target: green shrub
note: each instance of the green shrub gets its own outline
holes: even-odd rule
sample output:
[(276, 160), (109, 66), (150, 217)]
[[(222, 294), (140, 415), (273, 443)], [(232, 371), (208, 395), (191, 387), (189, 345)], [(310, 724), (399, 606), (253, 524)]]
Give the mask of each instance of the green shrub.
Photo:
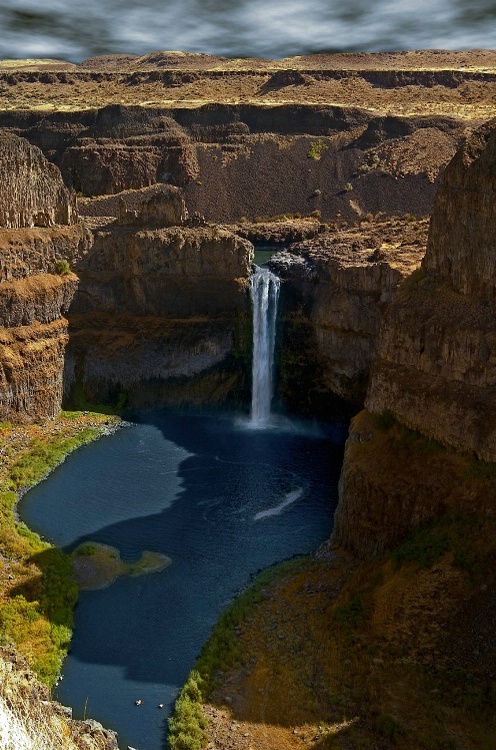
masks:
[(349, 182), (345, 184), (344, 188), (344, 192), (349, 192), (353, 191), (353, 187), (352, 183)]
[(67, 275), (71, 273), (71, 269), (69, 263), (66, 259), (60, 259), (56, 261), (55, 268), (57, 275)]
[(307, 157), (314, 160), (320, 160), (325, 150), (328, 149), (328, 145), (321, 139), (316, 140), (318, 141), (312, 141), (309, 146), (309, 150), (307, 154)]
[(77, 547), (76, 554), (79, 556), (91, 556), (95, 555), (96, 551), (97, 551), (95, 545), (94, 545), (90, 543), (82, 545), (78, 549)]
[(169, 744), (170, 750), (200, 750), (206, 745), (207, 737), (205, 732), (207, 721), (202, 710), (202, 704), (205, 698), (202, 690), (204, 683), (199, 673), (193, 669), (176, 702), (173, 715), (169, 720)]

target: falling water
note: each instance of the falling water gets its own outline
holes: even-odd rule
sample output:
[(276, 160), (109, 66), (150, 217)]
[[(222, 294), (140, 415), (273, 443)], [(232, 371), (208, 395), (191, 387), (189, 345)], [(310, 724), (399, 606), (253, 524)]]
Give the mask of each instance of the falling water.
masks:
[(251, 423), (252, 427), (265, 427), (270, 421), (270, 413), (273, 388), (273, 369), (277, 308), (280, 284), (280, 279), (268, 270), (257, 266), (251, 281), (251, 294), (253, 306), (253, 355), (252, 378), (252, 400)]

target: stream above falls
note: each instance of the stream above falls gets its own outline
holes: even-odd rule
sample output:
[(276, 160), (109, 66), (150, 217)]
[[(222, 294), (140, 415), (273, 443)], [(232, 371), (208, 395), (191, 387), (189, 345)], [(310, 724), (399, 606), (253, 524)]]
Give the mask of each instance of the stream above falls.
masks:
[(69, 551), (84, 543), (95, 542), (116, 548), (125, 563), (133, 563), (146, 551), (167, 555), (173, 561), (165, 570), (136, 577), (124, 576), (102, 590), (82, 592), (75, 613), (74, 635), (56, 697), (74, 709), (75, 718), (91, 717), (118, 731), (120, 747), (130, 745), (141, 750), (158, 750), (164, 746), (165, 726), (176, 696), (221, 611), (258, 571), (297, 554), (309, 553), (330, 536), (345, 435), (343, 426), (282, 422), (283, 427), (255, 431), (233, 417), (177, 415), (154, 412), (136, 418), (129, 427), (80, 450), (23, 498), (19, 510), (23, 521), (46, 538)]

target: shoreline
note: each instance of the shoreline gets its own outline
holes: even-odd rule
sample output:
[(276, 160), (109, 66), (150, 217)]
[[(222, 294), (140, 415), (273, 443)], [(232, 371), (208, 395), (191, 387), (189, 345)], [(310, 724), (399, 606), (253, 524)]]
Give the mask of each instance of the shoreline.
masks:
[[(32, 484), (22, 488), (17, 491), (17, 500), (13, 508), (14, 518), (17, 523), (24, 523), (18, 512), (18, 507), (24, 496), (35, 487), (46, 479), (74, 452), (85, 445), (95, 442), (101, 438), (110, 436), (119, 430), (131, 425), (125, 419), (112, 425), (104, 425), (101, 430), (94, 438), (84, 442), (70, 450), (61, 457), (59, 461), (48, 469), (46, 473), (38, 480)], [(84, 415), (97, 414), (97, 412), (80, 412)], [(45, 539), (38, 534), (43, 541)], [(64, 409), (61, 413), (63, 415)]]
[(31, 530), (20, 517), (18, 511), (19, 503), (27, 492), (42, 481), (64, 461), (68, 455), (84, 445), (111, 434), (128, 424), (118, 417), (87, 411), (62, 411), (59, 415), (41, 423), (22, 425), (13, 425), (7, 422), (0, 423), (0, 590), (0, 638), (2, 643), (15, 647), (42, 681), (50, 687), (54, 685), (72, 636), (73, 611), (79, 592), (73, 574), (69, 556)]

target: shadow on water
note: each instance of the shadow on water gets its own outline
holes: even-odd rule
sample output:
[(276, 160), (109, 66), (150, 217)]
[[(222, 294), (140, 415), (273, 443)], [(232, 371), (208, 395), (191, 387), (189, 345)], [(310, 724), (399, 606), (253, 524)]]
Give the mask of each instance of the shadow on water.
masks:
[[(91, 706), (99, 707), (96, 718), (118, 729), (123, 740), (144, 750), (157, 748), (157, 729), (148, 736), (135, 722), (156, 724), (168, 716), (176, 696), (221, 610), (257, 571), (297, 554), (309, 552), (329, 535), (337, 496), (337, 483), (342, 462), (343, 425), (312, 425), (255, 432), (218, 417), (150, 413), (137, 417), (135, 425), (76, 453), (44, 483), (28, 494), (19, 509), (26, 523), (69, 552), (87, 540), (115, 546), (126, 563), (136, 561), (145, 549), (170, 555), (174, 563), (165, 571), (139, 577), (123, 577), (104, 590), (82, 593), (75, 614), (75, 630), (58, 697), (73, 706), (79, 716), (89, 693)], [(34, 562), (43, 568), (54, 551), (40, 553)], [(143, 696), (143, 705), (133, 717), (134, 699)], [(156, 711), (158, 702), (165, 704), (163, 713)], [(29, 582), (21, 593), (29, 595)]]

